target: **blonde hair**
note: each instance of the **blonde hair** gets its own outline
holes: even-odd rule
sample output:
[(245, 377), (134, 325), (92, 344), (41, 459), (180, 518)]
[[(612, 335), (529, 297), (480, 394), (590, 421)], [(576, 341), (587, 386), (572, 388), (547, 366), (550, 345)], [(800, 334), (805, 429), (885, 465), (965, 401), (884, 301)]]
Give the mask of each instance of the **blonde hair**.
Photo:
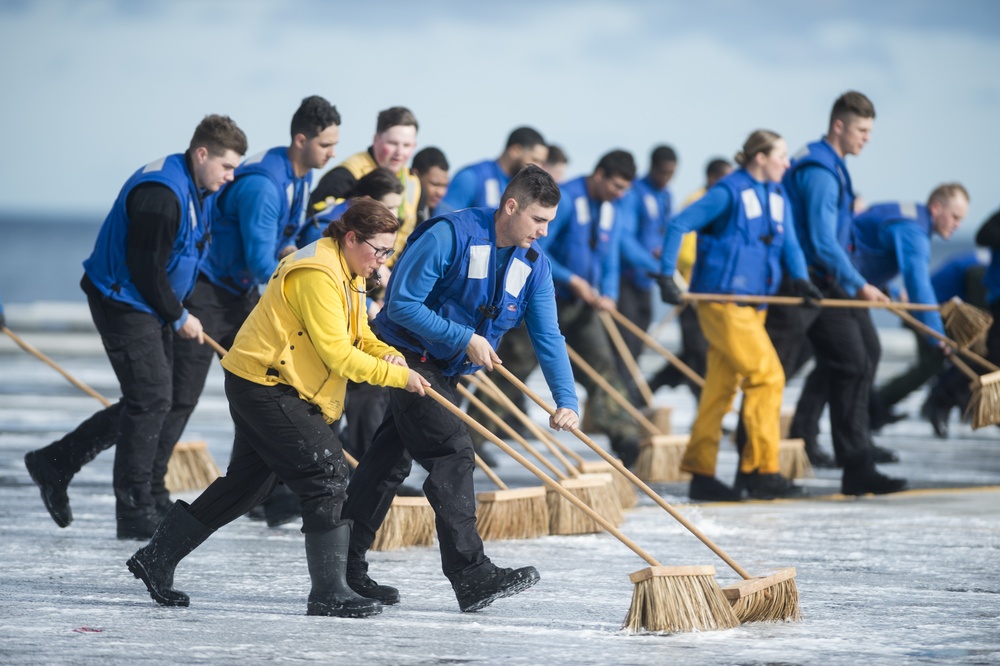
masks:
[(928, 205), (935, 201), (945, 204), (958, 194), (963, 195), (967, 202), (970, 200), (969, 194), (963, 185), (957, 183), (947, 183), (939, 185), (933, 190), (928, 199)]
[(759, 153), (769, 155), (778, 140), (783, 139), (780, 135), (772, 131), (764, 129), (760, 129), (752, 132), (745, 142), (741, 150), (734, 155), (734, 160), (739, 166), (744, 167), (753, 161), (754, 157)]

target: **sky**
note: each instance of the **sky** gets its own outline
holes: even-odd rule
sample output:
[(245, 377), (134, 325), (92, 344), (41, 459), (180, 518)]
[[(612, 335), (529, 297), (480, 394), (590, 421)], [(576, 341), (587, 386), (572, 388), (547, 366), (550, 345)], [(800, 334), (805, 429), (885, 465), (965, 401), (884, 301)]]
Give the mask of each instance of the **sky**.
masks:
[(318, 93), (336, 104), (343, 118), (337, 161), (369, 146), (379, 109), (408, 105), (420, 119), (419, 144), (441, 146), (455, 168), (499, 154), (511, 128), (531, 124), (570, 155), (569, 175), (589, 173), (602, 153), (617, 147), (632, 150), (643, 173), (652, 147), (662, 142), (675, 146), (681, 161), (672, 188), (680, 199), (701, 184), (704, 166), (712, 156), (732, 157), (752, 130), (767, 127), (785, 136), (792, 152), (824, 133), (832, 100), (848, 89), (862, 90), (876, 104), (877, 118), (871, 143), (849, 163), (856, 188), (868, 201), (923, 200), (936, 184), (956, 180), (965, 184), (973, 197), (963, 234), (970, 234), (997, 206), (996, 156), (1000, 153), (1000, 3), (989, 0), (829, 0), (825, 2), (708, 0), (701, 2), (602, 0), (484, 3), (425, 0), (418, 2), (332, 2), (317, 0), (75, 0), (0, 0), (0, 211), (103, 216), (125, 179), (142, 164), (185, 148), (195, 125), (207, 113), (230, 114), (249, 136), (249, 154), (289, 142), (288, 121), (303, 97)]

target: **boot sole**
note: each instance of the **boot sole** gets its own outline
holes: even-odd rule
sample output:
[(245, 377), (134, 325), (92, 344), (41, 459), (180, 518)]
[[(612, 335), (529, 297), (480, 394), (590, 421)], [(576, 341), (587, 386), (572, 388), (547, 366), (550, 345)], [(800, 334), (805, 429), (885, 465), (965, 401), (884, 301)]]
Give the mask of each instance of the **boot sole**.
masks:
[(366, 610), (359, 609), (353, 610), (343, 607), (335, 607), (325, 604), (309, 602), (307, 606), (307, 616), (325, 616), (330, 617), (361, 618), (370, 617), (382, 613), (382, 606), (378, 605), (373, 608)]
[(32, 451), (24, 455), (24, 463), (30, 477), (39, 489), (43, 503), (50, 516), (57, 525), (61, 528), (67, 527), (72, 523), (72, 518), (71, 514), (65, 517), (65, 519), (60, 519), (54, 510), (44, 489), (40, 475), (36, 474), (36, 470), (33, 460)]
[(169, 599), (159, 594), (151, 584), (149, 574), (139, 561), (132, 557), (126, 563), (129, 570), (135, 578), (141, 580), (146, 586), (152, 600), (163, 606), (180, 607), (188, 607), (190, 604), (190, 599), (186, 597), (182, 599)]
[(509, 597), (519, 593), (535, 585), (540, 579), (540, 575), (535, 571), (531, 576), (488, 597), (478, 601), (471, 605), (461, 608), (462, 612), (474, 612), (482, 609), (488, 606), (498, 599)]

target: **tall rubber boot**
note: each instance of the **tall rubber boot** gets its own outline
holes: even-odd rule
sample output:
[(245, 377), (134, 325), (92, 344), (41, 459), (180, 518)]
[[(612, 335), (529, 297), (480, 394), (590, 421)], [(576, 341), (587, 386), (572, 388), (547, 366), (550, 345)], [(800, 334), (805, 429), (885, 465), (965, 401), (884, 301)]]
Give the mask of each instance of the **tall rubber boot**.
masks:
[(309, 572), (312, 582), (312, 588), (308, 598), (307, 615), (347, 617), (365, 617), (378, 614), (382, 611), (382, 605), (379, 601), (360, 596), (349, 587), (346, 580), (350, 527), (349, 523), (344, 523), (331, 530), (324, 532), (310, 532), (305, 534), (305, 547)]
[(205, 541), (215, 530), (205, 526), (188, 512), (189, 505), (185, 501), (177, 500), (156, 530), (148, 544), (137, 551), (126, 563), (128, 568), (136, 578), (144, 582), (153, 600), (163, 606), (189, 606), (190, 602), (188, 595), (181, 591), (173, 589), (173, 580), (175, 568), (180, 561)]

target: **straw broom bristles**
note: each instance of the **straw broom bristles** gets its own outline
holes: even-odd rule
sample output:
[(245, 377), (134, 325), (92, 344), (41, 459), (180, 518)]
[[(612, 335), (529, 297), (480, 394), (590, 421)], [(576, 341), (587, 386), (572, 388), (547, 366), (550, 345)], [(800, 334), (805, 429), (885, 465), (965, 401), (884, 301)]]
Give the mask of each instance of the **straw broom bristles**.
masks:
[(651, 567), (629, 575), (635, 585), (631, 605), (622, 627), (633, 633), (642, 631), (675, 633), (679, 632), (727, 629), (737, 626), (741, 623), (715, 581), (715, 568), (711, 566), (690, 566), (686, 567)]
[(948, 335), (961, 347), (968, 347), (974, 344), (986, 334), (993, 322), (993, 318), (990, 313), (964, 302), (959, 297), (954, 297), (941, 306), (941, 315)]
[(596, 474), (607, 473), (611, 475), (613, 486), (618, 496), (622, 509), (628, 509), (637, 505), (639, 500), (637, 491), (632, 483), (625, 477), (617, 472), (612, 465), (602, 460), (594, 461), (581, 461), (577, 466), (577, 470), (583, 474)]
[(681, 471), (680, 464), (689, 440), (689, 435), (658, 435), (644, 438), (640, 441), (640, 451), (634, 466), (636, 475), (644, 481), (655, 483), (661, 482), (684, 481), (690, 479), (690, 475)]
[[(617, 496), (613, 490), (610, 474), (593, 474), (558, 481), (561, 486), (590, 507), (612, 525), (619, 526), (625, 521)], [(573, 506), (570, 502), (554, 491), (547, 490), (547, 499), (549, 518), (549, 533), (553, 535), (566, 535), (600, 533), (604, 529), (591, 518)]]
[(789, 479), (814, 478), (815, 474), (806, 452), (804, 439), (796, 438), (792, 439), (781, 439), (779, 443), (779, 462), (781, 475)]
[(478, 505), (476, 515), (477, 530), (484, 541), (497, 540), (530, 539), (545, 536), (549, 533), (549, 514), (545, 487), (530, 487), (486, 492), (477, 494)]
[(661, 406), (648, 406), (642, 410), (642, 413), (654, 424), (661, 434), (667, 435), (671, 433), (672, 429), (672, 407), (663, 405)]
[(799, 621), (801, 617), (797, 587), (794, 580), (796, 573), (795, 568), (786, 568), (768, 576), (750, 579), (722, 588), (722, 592), (728, 600), (741, 623), (776, 621)]
[(176, 444), (168, 463), (168, 468), (164, 480), (166, 487), (171, 493), (204, 489), (219, 477), (221, 473), (209, 451), (205, 441), (193, 441), (191, 442), (180, 442)]
[(971, 419), (971, 426), (973, 430), (1000, 423), (1000, 372), (995, 371), (979, 377), (972, 385), (972, 396), (964, 414)]
[(397, 497), (393, 499), (391, 507), (377, 533), (371, 549), (377, 551), (394, 550), (411, 546), (428, 546), (434, 544), (435, 532), (434, 511), (425, 497)]

